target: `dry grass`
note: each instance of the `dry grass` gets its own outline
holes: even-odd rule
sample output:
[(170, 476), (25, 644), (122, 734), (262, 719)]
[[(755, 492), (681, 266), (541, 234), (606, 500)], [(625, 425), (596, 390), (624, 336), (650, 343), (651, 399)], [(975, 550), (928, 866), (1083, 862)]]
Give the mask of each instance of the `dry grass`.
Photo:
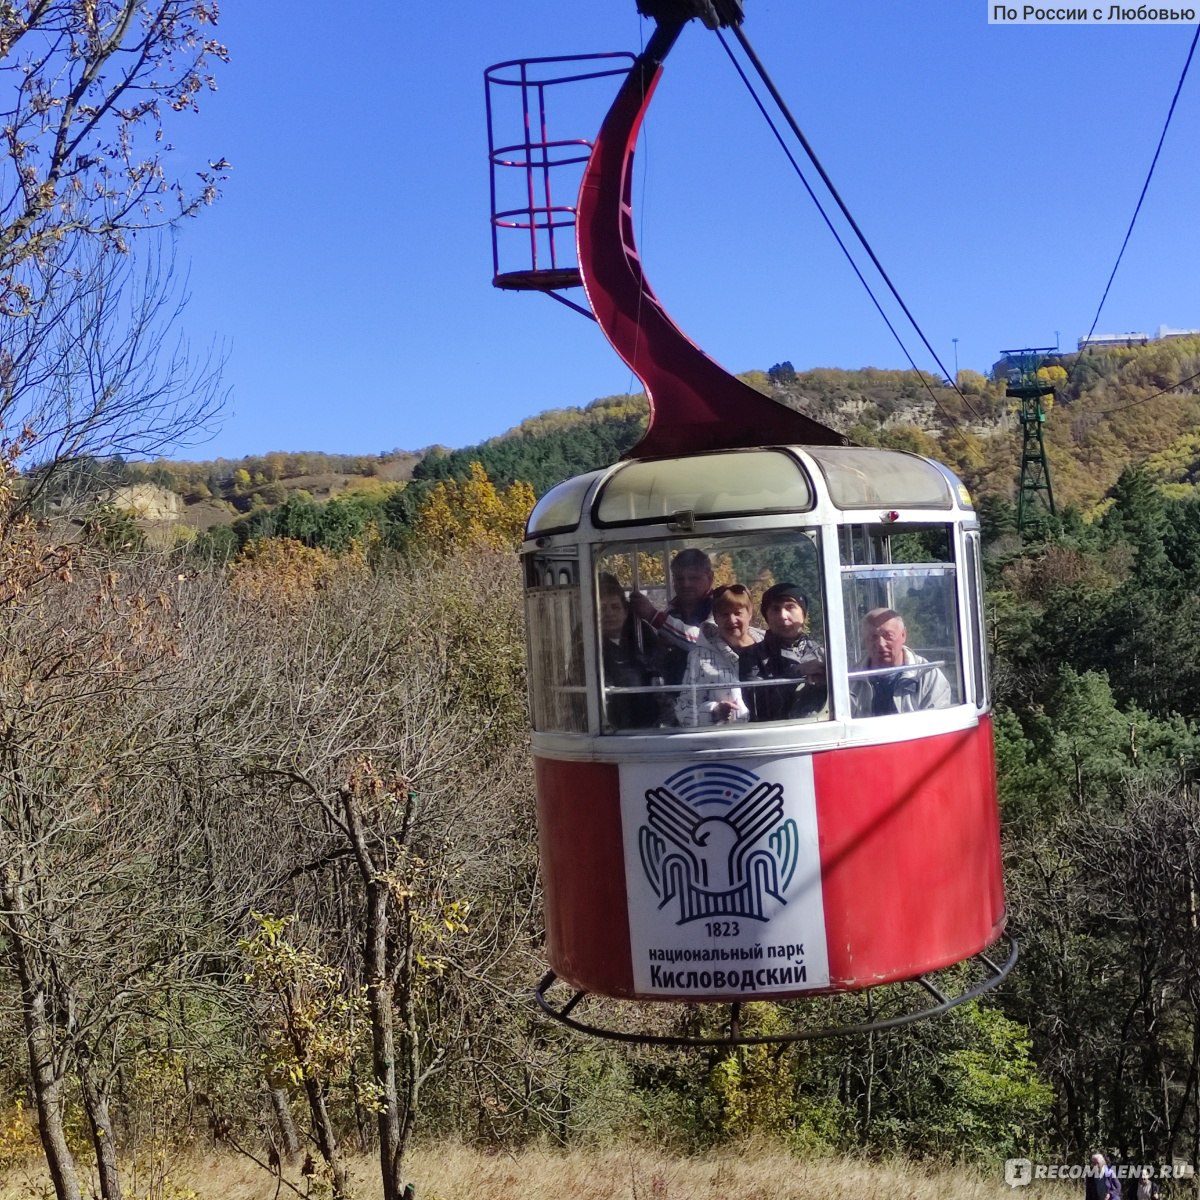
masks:
[[(1075, 1200), (1083, 1185), (1035, 1185), (1015, 1192), (1004, 1184), (1000, 1170), (934, 1168), (899, 1160), (881, 1164), (836, 1158), (802, 1158), (768, 1146), (752, 1146), (699, 1157), (684, 1157), (638, 1147), (590, 1151), (531, 1150), (485, 1154), (453, 1144), (425, 1146), (411, 1156), (406, 1177), (415, 1183), (417, 1200), (901, 1200)], [(132, 1182), (128, 1195), (133, 1200), (271, 1200), (277, 1191), (274, 1179), (247, 1161), (225, 1155), (179, 1161), (165, 1181), (161, 1175)], [(49, 1194), (44, 1177), (31, 1172), (12, 1172), (0, 1181), (0, 1200), (25, 1200)], [(353, 1162), (354, 1194), (362, 1200), (378, 1200), (380, 1189), (374, 1160), (364, 1157)], [(284, 1187), (279, 1194), (282, 1200), (297, 1194)], [(303, 1181), (292, 1172), (289, 1177), (304, 1191)]]

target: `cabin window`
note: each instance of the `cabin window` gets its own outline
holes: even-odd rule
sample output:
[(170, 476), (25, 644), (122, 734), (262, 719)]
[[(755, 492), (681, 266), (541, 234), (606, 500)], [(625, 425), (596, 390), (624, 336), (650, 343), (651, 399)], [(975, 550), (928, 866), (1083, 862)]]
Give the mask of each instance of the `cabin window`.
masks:
[(572, 548), (551, 555), (528, 555), (525, 561), (529, 685), (532, 725), (538, 731), (586, 732), (588, 727), (586, 691), (583, 657), (583, 629), (577, 552)]
[[(597, 548), (595, 576), (598, 656), (604, 732), (616, 734), (744, 728), (751, 722), (814, 721), (828, 718), (825, 630), (818, 533), (790, 530), (767, 534), (611, 544)], [(787, 596), (771, 617), (763, 613), (764, 598)]]
[(980, 550), (980, 535), (976, 532), (966, 534), (966, 560), (968, 584), (967, 594), (971, 605), (971, 641), (973, 661), (976, 705), (981, 710), (988, 708), (990, 703), (989, 684), (987, 672), (987, 648), (983, 609), (984, 592)]
[(844, 526), (839, 533), (847, 644), (850, 656), (851, 716), (858, 717), (884, 716), (960, 704), (963, 694), (960, 659), (953, 526), (937, 524), (872, 525)]

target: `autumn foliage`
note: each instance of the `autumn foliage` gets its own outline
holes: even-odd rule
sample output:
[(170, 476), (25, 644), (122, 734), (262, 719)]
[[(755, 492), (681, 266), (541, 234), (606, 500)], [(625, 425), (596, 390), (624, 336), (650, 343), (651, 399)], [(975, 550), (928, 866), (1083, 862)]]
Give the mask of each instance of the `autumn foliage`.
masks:
[(518, 481), (504, 488), (496, 488), (479, 462), (472, 462), (465, 480), (452, 479), (437, 483), (419, 511), (414, 528), (415, 539), (427, 547), (443, 553), (453, 549), (512, 549), (518, 545), (523, 535), (524, 527), (535, 501), (533, 489), (526, 483)]

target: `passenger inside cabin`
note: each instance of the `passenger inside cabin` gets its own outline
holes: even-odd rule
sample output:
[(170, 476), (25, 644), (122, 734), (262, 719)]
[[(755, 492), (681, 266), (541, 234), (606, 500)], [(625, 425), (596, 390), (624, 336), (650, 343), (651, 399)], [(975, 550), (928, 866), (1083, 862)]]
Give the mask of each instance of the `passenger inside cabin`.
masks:
[(850, 687), (854, 716), (886, 715), (951, 706), (953, 699), (949, 683), (941, 670), (907, 647), (907, 629), (902, 615), (891, 608), (876, 608), (865, 615), (862, 624), (862, 640), (867, 655), (856, 670), (887, 670), (886, 674), (851, 680)]
[(652, 625), (659, 636), (659, 652), (656, 673), (667, 686), (678, 686), (687, 670), (689, 652), (699, 641), (701, 626), (712, 617), (713, 569), (708, 555), (698, 548), (687, 548), (677, 553), (670, 565), (673, 595), (665, 610), (658, 610), (646, 595), (639, 592), (630, 593), (630, 603), (637, 616)]
[(764, 632), (752, 626), (754, 612), (751, 592), (741, 583), (716, 588), (712, 595), (712, 619), (701, 626), (699, 638), (690, 653), (675, 708), (677, 723), (686, 728), (749, 720), (750, 711), (740, 687), (740, 655), (763, 640)]
[(768, 628), (764, 638), (740, 653), (740, 677), (743, 682), (779, 680), (778, 686), (760, 685), (743, 689), (743, 696), (753, 721), (770, 721), (812, 716), (823, 710), (827, 700), (827, 685), (824, 651), (808, 633), (809, 598), (794, 584), (785, 582), (770, 587), (763, 595), (761, 609)]
[[(603, 675), (606, 688), (643, 687), (652, 683), (651, 663), (657, 652), (657, 637), (652, 627), (634, 614), (618, 580), (612, 574), (602, 573), (599, 577), (599, 612)], [(610, 693), (606, 693), (607, 720), (616, 728), (644, 728), (658, 724), (659, 699), (652, 693)]]

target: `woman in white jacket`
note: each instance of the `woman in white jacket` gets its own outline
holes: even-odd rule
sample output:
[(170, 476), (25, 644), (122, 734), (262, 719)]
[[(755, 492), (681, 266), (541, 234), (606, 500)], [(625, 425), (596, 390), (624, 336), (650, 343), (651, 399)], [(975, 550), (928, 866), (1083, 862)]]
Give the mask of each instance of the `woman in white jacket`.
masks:
[(740, 687), (739, 651), (762, 640), (764, 633), (750, 625), (753, 614), (753, 597), (744, 585), (734, 584), (715, 589), (712, 599), (712, 619), (701, 626), (699, 639), (690, 652), (681, 690), (676, 700), (675, 711), (678, 724), (683, 727), (695, 727), (749, 719), (749, 712)]

